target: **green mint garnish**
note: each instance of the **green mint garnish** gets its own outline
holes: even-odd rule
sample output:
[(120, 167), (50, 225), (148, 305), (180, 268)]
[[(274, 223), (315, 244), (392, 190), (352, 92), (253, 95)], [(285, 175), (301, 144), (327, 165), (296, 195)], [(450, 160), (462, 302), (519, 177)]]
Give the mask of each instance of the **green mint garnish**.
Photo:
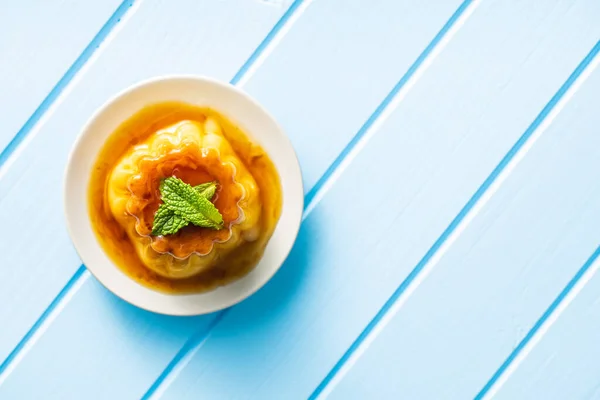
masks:
[(186, 183), (175, 177), (169, 177), (162, 181), (160, 187), (161, 198), (163, 202), (155, 214), (152, 232), (153, 236), (173, 234), (190, 223), (200, 227), (215, 229), (220, 229), (224, 226), (222, 216), (211, 201), (216, 191), (216, 184), (213, 182), (206, 183), (193, 187)]
[(210, 200), (213, 198), (216, 191), (216, 184), (213, 182), (207, 182), (193, 187), (194, 190), (202, 196)]
[(221, 228), (223, 221), (221, 214), (211, 202), (196, 191), (191, 185), (187, 184), (175, 177), (170, 177), (161, 181), (160, 190), (162, 199), (165, 205), (177, 215), (187, 220), (191, 223), (198, 226), (210, 228)]
[(163, 204), (160, 204), (159, 208), (155, 214), (154, 219), (152, 231), (152, 235), (158, 236), (159, 235), (167, 235), (175, 233), (182, 228), (188, 225), (190, 223), (188, 221), (176, 215), (176, 214)]

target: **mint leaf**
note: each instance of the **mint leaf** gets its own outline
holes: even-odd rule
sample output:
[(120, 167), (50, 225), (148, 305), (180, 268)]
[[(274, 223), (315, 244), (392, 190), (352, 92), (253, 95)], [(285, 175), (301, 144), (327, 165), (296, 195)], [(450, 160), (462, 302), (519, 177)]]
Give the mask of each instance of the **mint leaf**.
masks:
[(185, 183), (176, 177), (171, 177), (161, 181), (160, 190), (163, 203), (156, 212), (152, 232), (153, 235), (164, 235), (176, 233), (177, 231), (190, 223), (202, 227), (216, 229), (221, 229), (223, 223), (222, 216), (216, 208), (210, 201), (214, 196), (216, 191), (216, 182), (210, 182), (193, 187)]
[(198, 226), (212, 228), (221, 228), (223, 221), (222, 216), (213, 204), (207, 199), (195, 191), (192, 186), (175, 177), (169, 177), (161, 182), (160, 190), (164, 204), (176, 214)]
[[(164, 204), (161, 204), (155, 215), (151, 234), (155, 236), (173, 234), (190, 223), (187, 220), (177, 215)], [(216, 182), (207, 182), (194, 187), (194, 190), (199, 194), (209, 200), (213, 198), (216, 191)]]
[(193, 187), (195, 191), (201, 195), (209, 200), (212, 200), (216, 191), (216, 183), (214, 182), (207, 182)]
[(156, 236), (173, 234), (182, 228), (188, 225), (189, 222), (177, 215), (169, 209), (163, 204), (161, 204), (155, 215), (151, 234)]

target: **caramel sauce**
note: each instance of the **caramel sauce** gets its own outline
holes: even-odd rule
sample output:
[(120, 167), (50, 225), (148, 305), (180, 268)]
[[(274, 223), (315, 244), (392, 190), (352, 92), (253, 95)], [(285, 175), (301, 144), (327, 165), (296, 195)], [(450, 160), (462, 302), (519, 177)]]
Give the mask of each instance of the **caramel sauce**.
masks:
[[(262, 147), (252, 141), (243, 131), (222, 115), (211, 109), (198, 107), (176, 102), (167, 102), (149, 106), (141, 110), (123, 123), (111, 134), (101, 149), (95, 162), (88, 189), (88, 209), (93, 228), (98, 241), (111, 260), (127, 275), (141, 284), (158, 291), (170, 293), (190, 293), (207, 291), (236, 280), (250, 272), (259, 261), (279, 219), (282, 206), (282, 196), (279, 176), (274, 165)], [(257, 241), (245, 242), (220, 259), (217, 265), (192, 277), (181, 279), (173, 279), (162, 276), (147, 268), (139, 257), (126, 231), (113, 216), (107, 198), (108, 182), (113, 169), (130, 148), (143, 142), (159, 130), (185, 120), (204, 122), (208, 116), (217, 120), (225, 137), (238, 157), (256, 181), (262, 206), (259, 223), (260, 233)], [(139, 198), (145, 199), (140, 222), (142, 226), (138, 230), (149, 234), (154, 213), (159, 205), (158, 185), (162, 177), (171, 174), (192, 185), (203, 183), (213, 179), (215, 175), (189, 164), (172, 161), (159, 166), (154, 165), (142, 166), (147, 171), (147, 182), (132, 182), (129, 190), (135, 191), (140, 188), (151, 188)], [(223, 236), (222, 230), (206, 234), (206, 229), (193, 226), (187, 226), (167, 240), (159, 236), (153, 244), (153, 249), (177, 256), (189, 253), (191, 245), (194, 251), (203, 246), (207, 236), (218, 239)], [(219, 184), (214, 203), (222, 214), (225, 222), (233, 222), (238, 216), (238, 209), (226, 206), (241, 195), (232, 188)]]

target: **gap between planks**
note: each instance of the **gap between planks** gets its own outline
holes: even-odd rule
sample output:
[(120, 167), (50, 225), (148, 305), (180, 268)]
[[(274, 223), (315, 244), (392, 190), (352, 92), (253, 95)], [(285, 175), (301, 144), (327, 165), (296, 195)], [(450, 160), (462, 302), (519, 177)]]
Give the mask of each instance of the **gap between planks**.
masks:
[(0, 387), (24, 357), (47, 330), (50, 325), (89, 278), (90, 274), (82, 264), (76, 272), (33, 325), (11, 352), (0, 366)]
[(128, 20), (140, 6), (141, 0), (124, 0), (119, 6), (57, 83), (32, 114), (21, 128), (7, 145), (0, 153), (0, 180), (4, 177), (11, 166), (45, 124), (58, 107), (70, 93), (86, 72)]
[[(125, 0), (119, 6), (71, 66), (0, 154), (0, 181), (10, 168), (10, 167), (40, 130), (56, 109), (64, 100), (101, 53), (140, 6), (142, 0)], [(7, 357), (0, 365), (0, 385), (4, 382), (22, 359), (39, 339), (70, 300), (91, 275), (82, 264), (70, 279), (31, 327)]]
[[(314, 186), (305, 196), (305, 208), (302, 219), (303, 222), (345, 170), (389, 117), (424, 73), (429, 67), (479, 4), (481, 0), (465, 0), (436, 35), (375, 110)], [(141, 400), (152, 400), (160, 398), (206, 341), (214, 328), (223, 318), (229, 309), (219, 313), (209, 328), (198, 332), (190, 338), (144, 395)], [(247, 62), (240, 70), (232, 82), (237, 81), (238, 86), (248, 81), (245, 73), (253, 73), (258, 67), (254, 65), (246, 66)], [(255, 59), (265, 59), (266, 55), (260, 54)], [(295, 15), (291, 22), (295, 21), (300, 15)], [(286, 33), (292, 26), (288, 25), (285, 30)]]
[(551, 304), (538, 321), (533, 326), (529, 332), (511, 353), (500, 367), (475, 398), (477, 400), (489, 399), (493, 398), (525, 359), (566, 309), (594, 276), (600, 268), (600, 247), (598, 247)]
[[(260, 67), (314, 0), (296, 0), (288, 9), (230, 81), (230, 83), (239, 87), (243, 87)], [(193, 334), (178, 352), (152, 384), (143, 396), (142, 400), (156, 399), (162, 397), (163, 394), (180, 373), (187, 365), (209, 336), (211, 332), (227, 313), (230, 309), (226, 309), (217, 313), (215, 318), (208, 327)]]
[[(557, 320), (564, 311), (592, 278), (600, 267), (600, 247), (598, 247), (554, 300), (517, 346), (495, 372), (477, 395), (475, 399), (491, 399), (511, 376)], [(563, 108), (566, 103), (598, 66), (600, 62), (600, 40), (576, 69), (560, 90), (566, 89), (564, 95), (558, 102), (555, 108)]]
[[(9, 144), (0, 155), (0, 180), (4, 176), (14, 162), (56, 109), (70, 93), (86, 72), (141, 4), (141, 0), (125, 0), (117, 9), (82, 53), (44, 100)], [(79, 290), (91, 276), (85, 265), (81, 265), (72, 277), (52, 301), (0, 366), (0, 386), (5, 381)], [(240, 86), (244, 85), (274, 49), (300, 16), (314, 0), (295, 0), (232, 79), (231, 83)], [(197, 346), (225, 314), (226, 310), (219, 314), (205, 332), (200, 332), (192, 336), (151, 387), (148, 393), (157, 388), (169, 371), (176, 367), (182, 357), (191, 350), (192, 345)]]
[[(600, 49), (599, 41), (558, 90), (519, 139), (508, 152), (412, 271), (386, 302), (380, 310), (312, 394), (310, 399), (322, 399), (327, 397), (398, 312), (407, 300), (427, 277), (435, 266), (493, 196), (512, 172), (554, 120), (600, 62), (600, 57), (597, 56)], [(540, 330), (537, 323), (532, 330), (505, 363), (496, 373), (477, 397), (481, 399), (491, 386), (498, 382), (503, 372), (512, 372), (510, 365), (533, 335), (538, 331), (540, 338), (547, 330)], [(571, 282), (551, 307), (549, 315), (558, 307), (562, 310), (559, 305), (575, 284)], [(538, 323), (542, 326), (546, 320), (551, 324), (556, 318), (550, 319), (544, 313), (543, 321)], [(582, 273), (578, 273), (574, 279), (577, 281)], [(577, 287), (579, 292), (583, 285)], [(569, 295), (568, 302), (573, 299)]]
[[(478, 5), (480, 0), (466, 0), (457, 10), (373, 113), (320, 179), (306, 196), (306, 206), (303, 219), (307, 217), (351, 162), (398, 105)], [(76, 273), (0, 367), (0, 384), (1, 384), (74, 295), (90, 276), (82, 265)], [(230, 82), (242, 87), (261, 65), (313, 0), (296, 0)], [(219, 314), (209, 328), (192, 336), (146, 393), (143, 399), (158, 398), (198, 350), (227, 311), (227, 309)], [(59, 91), (51, 106), (55, 108), (70, 91), (69, 84), (78, 81), (85, 70), (83, 65)], [(33, 124), (37, 131), (45, 120), (38, 119)], [(105, 42), (114, 37), (114, 30), (105, 34)], [(3, 174), (8, 163), (0, 164), (0, 179)], [(99, 51), (87, 57), (90, 62), (97, 58)], [(28, 142), (23, 142), (23, 148)], [(127, 4), (125, 1), (120, 8)]]

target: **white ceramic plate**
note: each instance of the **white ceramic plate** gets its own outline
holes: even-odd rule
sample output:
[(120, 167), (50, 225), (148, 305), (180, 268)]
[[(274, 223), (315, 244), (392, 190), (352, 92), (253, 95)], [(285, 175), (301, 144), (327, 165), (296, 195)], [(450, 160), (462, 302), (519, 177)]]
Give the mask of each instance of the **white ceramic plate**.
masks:
[[(242, 301), (263, 286), (277, 271), (289, 253), (298, 233), (303, 209), (303, 192), (301, 172), (295, 152), (290, 142), (280, 127), (269, 113), (245, 93), (230, 84), (222, 83), (209, 78), (190, 76), (167, 76), (149, 80), (136, 85), (122, 92), (103, 105), (92, 117), (83, 129), (71, 152), (65, 175), (64, 202), (67, 226), (75, 247), (86, 266), (97, 279), (112, 292), (126, 301), (146, 310), (171, 315), (196, 315), (217, 311)], [(180, 101), (199, 106), (208, 106), (220, 112), (237, 124), (265, 149), (272, 159), (279, 173), (283, 191), (283, 206), (281, 216), (273, 235), (259, 264), (245, 277), (209, 292), (198, 294), (172, 295), (158, 292), (141, 285), (124, 274), (107, 256), (97, 241), (90, 222), (87, 207), (87, 191), (93, 165), (100, 149), (108, 137), (122, 122), (147, 105), (165, 101)]]

